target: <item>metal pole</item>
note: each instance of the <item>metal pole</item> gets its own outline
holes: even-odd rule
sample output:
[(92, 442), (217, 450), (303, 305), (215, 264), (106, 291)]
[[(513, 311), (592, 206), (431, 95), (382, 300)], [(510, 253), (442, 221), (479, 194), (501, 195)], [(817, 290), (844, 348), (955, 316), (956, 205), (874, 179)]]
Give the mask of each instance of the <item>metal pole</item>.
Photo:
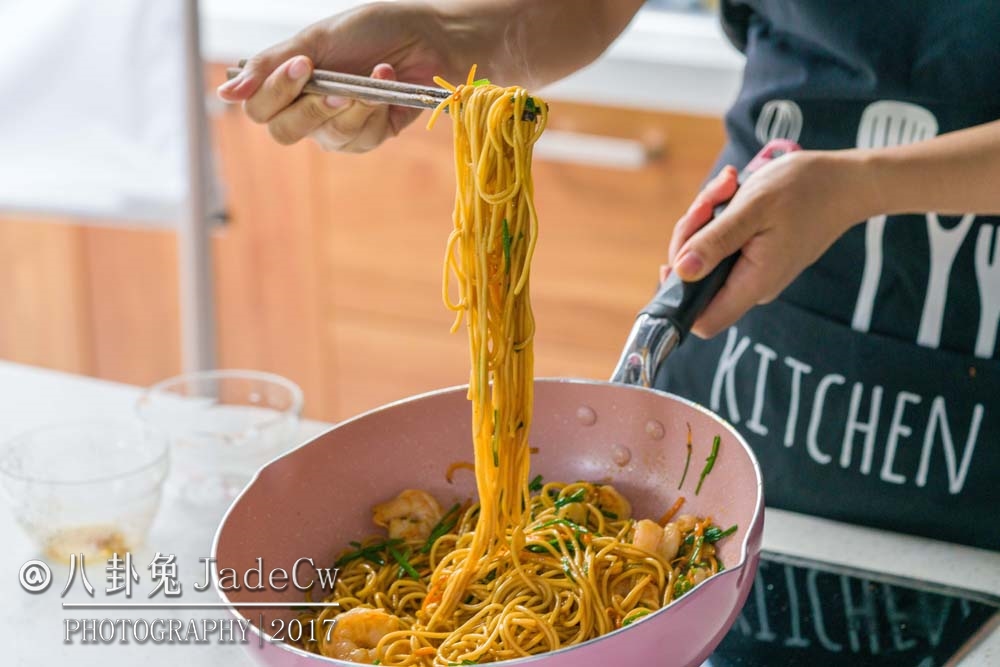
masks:
[(184, 52), (186, 83), (186, 113), (188, 192), (185, 209), (179, 222), (177, 236), (182, 365), (185, 372), (215, 368), (216, 350), (214, 296), (208, 210), (209, 203), (208, 180), (211, 176), (207, 159), (208, 133), (204, 96), (203, 65), (200, 47), (198, 0), (184, 0)]

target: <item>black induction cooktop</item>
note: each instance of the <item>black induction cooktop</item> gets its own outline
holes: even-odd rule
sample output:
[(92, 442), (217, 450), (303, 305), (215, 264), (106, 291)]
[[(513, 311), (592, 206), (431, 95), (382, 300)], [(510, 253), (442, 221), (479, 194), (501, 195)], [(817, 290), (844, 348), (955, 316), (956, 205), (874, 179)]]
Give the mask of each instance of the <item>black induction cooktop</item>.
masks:
[(948, 665), (1000, 623), (1000, 597), (936, 586), (913, 580), (908, 580), (765, 552), (752, 590), (739, 618), (705, 667), (822, 667), (833, 666), (896, 667), (936, 667)]

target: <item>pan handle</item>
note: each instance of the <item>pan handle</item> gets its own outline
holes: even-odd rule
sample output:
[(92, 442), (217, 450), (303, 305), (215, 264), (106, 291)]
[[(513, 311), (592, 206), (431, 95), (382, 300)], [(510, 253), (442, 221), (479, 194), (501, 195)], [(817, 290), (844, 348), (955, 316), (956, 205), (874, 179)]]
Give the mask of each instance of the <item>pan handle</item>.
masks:
[[(723, 260), (704, 278), (695, 282), (684, 282), (671, 271), (648, 304), (640, 311), (611, 380), (615, 382), (651, 386), (660, 365), (673, 349), (682, 342), (695, 322), (725, 283), (740, 254), (739, 251)], [(777, 139), (769, 142), (738, 175), (738, 184), (742, 185), (748, 177), (765, 165), (787, 153), (801, 149), (792, 141)], [(728, 201), (714, 208), (713, 219), (719, 216), (728, 205)]]

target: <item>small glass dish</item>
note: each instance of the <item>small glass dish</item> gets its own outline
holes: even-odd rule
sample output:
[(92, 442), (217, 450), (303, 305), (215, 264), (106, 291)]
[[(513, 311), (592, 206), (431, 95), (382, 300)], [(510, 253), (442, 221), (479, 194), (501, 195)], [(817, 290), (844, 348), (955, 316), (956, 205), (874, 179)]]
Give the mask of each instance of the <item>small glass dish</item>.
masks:
[(137, 404), (138, 416), (147, 424), (167, 432), (171, 440), (172, 468), (167, 485), (183, 499), (199, 506), (228, 504), (243, 488), (257, 469), (287, 449), (295, 437), (303, 402), (303, 394), (298, 385), (280, 375), (250, 370), (215, 370), (176, 376), (153, 385), (140, 398)]
[(0, 446), (0, 484), (18, 522), (49, 558), (67, 562), (74, 553), (106, 560), (114, 551), (122, 555), (143, 543), (160, 503), (162, 487), (169, 468), (169, 444), (164, 434), (135, 420), (93, 419), (68, 422), (39, 427), (16, 436)]

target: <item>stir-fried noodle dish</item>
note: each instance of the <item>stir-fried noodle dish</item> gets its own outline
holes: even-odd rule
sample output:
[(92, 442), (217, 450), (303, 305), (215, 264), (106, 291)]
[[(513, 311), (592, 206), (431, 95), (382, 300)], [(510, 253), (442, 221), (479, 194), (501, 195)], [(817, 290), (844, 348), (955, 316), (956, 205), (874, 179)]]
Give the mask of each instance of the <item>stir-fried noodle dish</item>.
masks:
[(479, 498), (445, 508), (425, 491), (409, 489), (373, 508), (373, 521), (383, 532), (345, 546), (334, 562), (340, 570), (334, 590), (325, 598), (340, 605), (307, 611), (300, 619), (324, 630), (301, 640), (305, 650), (342, 660), (381, 665), (467, 665), (513, 659), (580, 643), (634, 622), (669, 603), (724, 567), (716, 556), (716, 543), (736, 530), (713, 525), (711, 518), (681, 514), (682, 497), (657, 520), (633, 518), (630, 502), (610, 484), (599, 482), (553, 482), (530, 476), (534, 322), (529, 299), (530, 266), (538, 231), (531, 172), (532, 149), (548, 121), (548, 105), (519, 87), (502, 87), (475, 78), (475, 67), (464, 86), (436, 80), (454, 93), (432, 114), (431, 124), (446, 110), (453, 122), (457, 187), (453, 229), (447, 243), (444, 266), (444, 301), (456, 314), (454, 332), (464, 319), (468, 333), (471, 367), (468, 397), (471, 403), (474, 464), (456, 464), (448, 475), (465, 466), (474, 471)]

